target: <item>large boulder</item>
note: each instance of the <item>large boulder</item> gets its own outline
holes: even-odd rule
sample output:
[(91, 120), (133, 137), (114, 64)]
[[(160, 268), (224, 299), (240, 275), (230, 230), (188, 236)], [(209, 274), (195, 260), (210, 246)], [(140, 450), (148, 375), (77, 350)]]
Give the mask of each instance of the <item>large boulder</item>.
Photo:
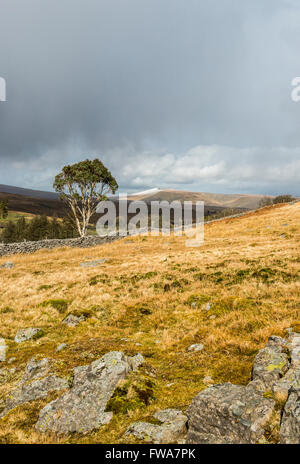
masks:
[(28, 362), (23, 376), (16, 389), (11, 392), (5, 403), (5, 407), (0, 416), (1, 417), (5, 416), (10, 410), (23, 403), (47, 397), (50, 392), (63, 390), (68, 388), (68, 380), (61, 378), (50, 372), (51, 366), (51, 360), (44, 358), (41, 360), (37, 360), (34, 358)]
[(51, 432), (64, 433), (73, 432), (86, 433), (98, 428), (102, 425), (107, 423), (111, 420), (113, 413), (106, 411), (106, 406), (120, 380), (125, 378), (130, 372), (138, 368), (143, 363), (143, 358), (140, 354), (133, 357), (127, 357), (121, 352), (109, 352), (101, 358), (86, 366), (78, 367), (74, 369), (74, 379), (71, 389), (55, 400), (46, 405), (41, 411), (36, 425), (36, 429), (41, 432)]
[(265, 398), (261, 393), (251, 386), (247, 387), (226, 383), (219, 385), (214, 385), (203, 391), (194, 398), (187, 411), (187, 415), (189, 419), (189, 424), (187, 438), (187, 444), (237, 444), (258, 443), (264, 434), (264, 428), (271, 419), (275, 404), (274, 400)]
[(187, 417), (180, 410), (172, 409), (167, 409), (155, 413), (154, 417), (163, 424), (160, 425), (143, 422), (136, 422), (130, 425), (126, 432), (126, 435), (134, 435), (135, 437), (148, 443), (161, 444), (178, 443), (176, 442), (181, 441), (185, 438), (187, 431)]

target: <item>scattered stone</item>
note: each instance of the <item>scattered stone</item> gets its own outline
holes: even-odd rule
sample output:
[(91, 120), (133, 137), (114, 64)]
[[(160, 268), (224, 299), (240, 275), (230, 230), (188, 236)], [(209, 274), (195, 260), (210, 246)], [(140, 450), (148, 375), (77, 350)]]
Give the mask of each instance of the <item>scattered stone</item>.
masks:
[(0, 338), (0, 362), (4, 362), (6, 360), (6, 356), (7, 348), (8, 348), (4, 339), (2, 338)]
[(196, 302), (192, 302), (191, 304), (191, 308), (193, 309), (197, 308), (197, 303)]
[(106, 412), (106, 406), (120, 380), (125, 378), (129, 372), (138, 368), (143, 361), (143, 357), (139, 355), (132, 357), (127, 357), (121, 352), (109, 352), (101, 358), (86, 366), (81, 366), (74, 369), (74, 378), (72, 388), (57, 399), (46, 405), (40, 412), (38, 421), (36, 425), (36, 429), (41, 432), (45, 432), (49, 431), (59, 433), (67, 433), (71, 432), (86, 433), (110, 422), (113, 412)]
[(106, 258), (102, 259), (86, 262), (81, 262), (80, 265), (82, 267), (95, 267), (106, 262)]
[(16, 361), (17, 358), (16, 357), (12, 357), (10, 358), (9, 358), (7, 362), (9, 363), (7, 364), (10, 364)]
[(208, 302), (205, 307), (206, 311), (209, 311), (211, 308), (211, 304)]
[(71, 313), (61, 322), (69, 327), (75, 327), (81, 322), (85, 320), (87, 318), (83, 315), (79, 316), (77, 316)]
[(154, 418), (162, 422), (162, 425), (153, 424), (145, 422), (136, 422), (130, 425), (126, 432), (126, 435), (133, 435), (139, 439), (143, 440), (149, 443), (162, 444), (179, 443), (177, 442), (183, 440), (187, 432), (187, 418), (181, 411), (173, 409), (165, 409), (154, 414)]
[(5, 269), (10, 269), (14, 267), (14, 263), (10, 262), (7, 262), (5, 263), (1, 265), (0, 264), (0, 268)]
[(191, 351), (196, 352), (201, 351), (204, 347), (204, 345), (200, 344), (193, 344), (189, 346), (188, 351)]
[(208, 318), (211, 319), (215, 319), (216, 317), (216, 315), (212, 315)]
[(14, 339), (16, 343), (21, 343), (29, 340), (34, 339), (40, 338), (43, 334), (43, 330), (40, 328), (25, 328), (27, 329), (22, 329), (18, 331)]
[(67, 347), (67, 344), (66, 343), (62, 343), (58, 346), (56, 351), (59, 352), (63, 350)]
[(51, 360), (44, 358), (41, 360), (37, 360), (34, 358), (28, 362), (22, 379), (15, 390), (10, 393), (6, 401), (4, 411), (0, 414), (0, 418), (6, 415), (10, 410), (23, 403), (47, 397), (50, 392), (63, 390), (68, 388), (68, 380), (61, 378), (50, 372)]
[(282, 237), (282, 239), (286, 237), (286, 235), (285, 234), (281, 234), (280, 237), (281, 239)]
[(284, 408), (281, 422), (280, 435), (280, 443), (285, 444), (300, 444), (300, 406), (299, 408), (300, 400), (300, 388), (296, 389), (292, 388), (289, 393), (289, 397), (286, 403)]
[(189, 425), (187, 439), (187, 444), (244, 444), (248, 443), (255, 444), (261, 439), (264, 433), (264, 427), (270, 419), (274, 410), (275, 402), (270, 399), (264, 398), (262, 394), (258, 392), (253, 388), (226, 383), (219, 385), (214, 385), (203, 391), (194, 398), (188, 409), (187, 414), (189, 421)]

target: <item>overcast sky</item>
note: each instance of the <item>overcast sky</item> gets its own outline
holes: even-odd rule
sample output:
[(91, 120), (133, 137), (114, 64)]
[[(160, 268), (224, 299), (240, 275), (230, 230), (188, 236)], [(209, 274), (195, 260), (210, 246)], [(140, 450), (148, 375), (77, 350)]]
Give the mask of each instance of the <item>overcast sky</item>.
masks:
[(0, 102), (0, 183), (48, 190), (52, 189), (53, 177), (64, 165), (89, 157), (99, 157), (111, 170), (117, 179), (122, 191), (136, 191), (154, 187), (229, 193), (290, 193), (300, 195), (300, 104), (291, 100), (291, 80), (300, 74), (300, 0), (0, 0), (0, 74), (7, 82), (7, 102)]

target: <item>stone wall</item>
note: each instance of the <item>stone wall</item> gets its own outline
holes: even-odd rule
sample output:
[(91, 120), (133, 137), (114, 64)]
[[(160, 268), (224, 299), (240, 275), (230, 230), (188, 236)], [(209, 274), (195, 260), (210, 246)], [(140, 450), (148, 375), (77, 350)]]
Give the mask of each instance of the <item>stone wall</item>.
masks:
[(0, 244), (0, 257), (5, 256), (17, 254), (30, 253), (43, 249), (50, 249), (62, 247), (75, 247), (84, 248), (91, 247), (114, 241), (120, 238), (118, 235), (116, 236), (107, 236), (103, 237), (95, 236), (90, 236), (83, 238), (61, 239), (56, 239), (36, 241), (29, 241), (17, 243), (4, 244)]

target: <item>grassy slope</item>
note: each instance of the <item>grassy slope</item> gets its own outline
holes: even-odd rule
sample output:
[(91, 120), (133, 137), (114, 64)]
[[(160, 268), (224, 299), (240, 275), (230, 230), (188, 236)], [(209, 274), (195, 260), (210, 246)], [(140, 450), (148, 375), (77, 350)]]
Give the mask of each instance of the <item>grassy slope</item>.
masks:
[[(50, 399), (21, 406), (10, 412), (0, 423), (0, 442), (82, 442), (129, 443), (130, 439), (123, 436), (128, 425), (135, 420), (149, 419), (156, 410), (167, 407), (186, 408), (194, 396), (205, 387), (203, 377), (209, 375), (218, 383), (227, 381), (244, 384), (249, 381), (254, 356), (271, 334), (281, 335), (300, 318), (299, 303), (299, 267), (300, 203), (267, 208), (238, 219), (229, 219), (205, 226), (205, 244), (200, 248), (186, 248), (184, 239), (179, 237), (154, 237), (127, 239), (92, 249), (63, 249), (39, 252), (33, 255), (9, 257), (16, 264), (13, 270), (0, 270), (0, 335), (10, 340), (9, 357), (16, 357), (16, 361), (6, 366), (19, 368), (10, 384), (0, 387), (0, 398), (4, 396), (21, 374), (26, 362), (35, 354), (56, 358), (56, 371), (67, 373), (75, 366), (88, 363), (111, 350), (124, 350), (128, 355), (140, 352), (144, 355), (157, 387), (155, 398), (147, 408), (115, 415), (111, 423), (87, 436), (58, 437), (38, 434), (32, 428), (39, 410)], [(92, 316), (76, 328), (66, 328), (60, 323), (64, 316), (55, 309), (41, 303), (54, 298), (63, 298), (69, 302), (68, 310), (91, 310)], [(46, 335), (36, 341), (17, 345), (12, 341), (18, 329), (31, 326), (43, 327)], [(81, 268), (79, 262), (106, 257), (106, 263), (97, 268)], [(204, 351), (192, 354), (186, 350), (193, 343), (204, 343)], [(70, 348), (56, 354), (56, 347), (64, 341)], [(212, 305), (209, 311), (204, 310), (207, 301)], [(8, 259), (1, 258), (0, 264)]]
[(23, 217), (27, 220), (29, 220), (33, 218), (34, 216), (34, 214), (27, 213), (15, 211), (9, 211), (7, 218), (0, 218), (0, 227), (4, 227), (6, 223), (10, 221), (15, 222), (16, 222), (22, 217)]

